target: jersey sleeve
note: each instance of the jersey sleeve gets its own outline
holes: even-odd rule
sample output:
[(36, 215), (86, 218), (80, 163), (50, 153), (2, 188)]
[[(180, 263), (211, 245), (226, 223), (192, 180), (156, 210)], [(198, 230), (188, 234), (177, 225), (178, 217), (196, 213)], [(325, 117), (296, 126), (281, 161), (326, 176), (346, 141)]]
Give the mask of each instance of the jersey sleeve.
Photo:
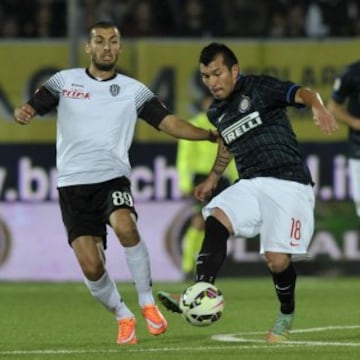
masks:
[(270, 105), (273, 104), (276, 106), (280, 106), (285, 107), (290, 105), (301, 108), (305, 106), (303, 104), (299, 104), (295, 102), (295, 96), (296, 92), (301, 86), (297, 84), (290, 81), (283, 81), (273, 77), (264, 75), (260, 77), (260, 86), (267, 90), (266, 93), (265, 99)]
[(49, 91), (45, 86), (42, 86), (32, 95), (28, 102), (28, 104), (32, 106), (35, 110), (37, 114), (42, 115), (43, 115), (49, 112), (55, 108), (58, 104), (59, 99), (50, 92)]
[(59, 98), (60, 95), (63, 89), (65, 82), (64, 76), (62, 72), (58, 72), (51, 77), (44, 83), (44, 87), (47, 88), (50, 93), (52, 93), (55, 97)]
[(157, 97), (154, 96), (149, 100), (144, 103), (141, 110), (139, 114), (139, 117), (157, 129), (159, 129), (159, 125), (164, 118), (171, 113), (160, 101)]
[(55, 108), (58, 104), (59, 100), (59, 96), (62, 90), (62, 88), (64, 81), (60, 71), (47, 80), (31, 97), (28, 102), (35, 110), (39, 115), (43, 115), (49, 112)]
[(138, 117), (142, 119), (157, 129), (159, 129), (159, 125), (165, 116), (169, 115), (170, 113), (166, 108), (148, 87), (141, 83), (137, 81), (138, 88), (135, 94), (135, 103), (137, 111)]

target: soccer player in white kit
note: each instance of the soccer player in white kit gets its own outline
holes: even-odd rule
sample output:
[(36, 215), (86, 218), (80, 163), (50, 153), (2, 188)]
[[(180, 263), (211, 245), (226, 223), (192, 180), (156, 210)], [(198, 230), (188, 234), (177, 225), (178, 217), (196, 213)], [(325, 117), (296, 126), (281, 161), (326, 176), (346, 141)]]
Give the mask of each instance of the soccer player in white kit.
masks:
[(148, 250), (137, 229), (136, 220), (137, 215), (135, 210), (129, 182), (131, 169), (128, 152), (133, 139), (135, 126), (139, 117), (156, 128), (178, 138), (193, 140), (216, 140), (216, 133), (196, 127), (170, 113), (160, 102), (150, 89), (137, 80), (117, 73), (115, 68), (121, 50), (121, 36), (117, 27), (108, 22), (99, 22), (90, 27), (85, 49), (90, 58), (89, 68), (76, 68), (60, 71), (46, 81), (27, 103), (16, 108), (14, 112), (15, 120), (21, 124), (28, 124), (35, 115), (43, 115), (57, 107), (57, 153), (58, 187), (62, 217), (68, 234), (68, 240), (82, 269), (85, 283), (93, 296), (115, 315), (119, 327), (117, 340), (117, 344), (137, 344), (135, 315), (126, 305), (117, 288), (116, 284), (106, 270), (104, 251), (106, 247), (106, 224), (110, 225), (124, 248), (127, 261), (138, 295), (138, 302), (150, 333), (155, 336), (164, 333), (168, 328), (167, 322), (155, 304), (153, 295)]

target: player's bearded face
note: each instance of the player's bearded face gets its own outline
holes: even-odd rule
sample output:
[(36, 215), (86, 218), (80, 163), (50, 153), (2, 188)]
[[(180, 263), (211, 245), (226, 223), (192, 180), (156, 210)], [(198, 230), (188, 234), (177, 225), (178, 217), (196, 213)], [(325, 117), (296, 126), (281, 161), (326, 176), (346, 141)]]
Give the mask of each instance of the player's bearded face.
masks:
[(105, 55), (106, 59), (106, 61), (104, 61), (104, 56), (94, 53), (92, 57), (92, 60), (93, 64), (98, 70), (103, 71), (111, 71), (115, 66), (117, 62), (118, 56), (118, 55), (111, 56), (109, 55)]
[(121, 47), (120, 36), (117, 30), (112, 28), (106, 29), (94, 29), (89, 43), (87, 49), (89, 55), (90, 55), (92, 64), (95, 68), (101, 71), (110, 71), (114, 69), (116, 65)]

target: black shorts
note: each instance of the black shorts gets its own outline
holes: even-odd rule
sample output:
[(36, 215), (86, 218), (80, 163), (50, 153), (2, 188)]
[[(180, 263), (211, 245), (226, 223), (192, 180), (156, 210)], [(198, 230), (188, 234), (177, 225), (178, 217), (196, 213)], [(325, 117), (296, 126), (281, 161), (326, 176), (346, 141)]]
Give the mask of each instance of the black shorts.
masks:
[(58, 188), (59, 194), (59, 200), (61, 211), (63, 221), (67, 231), (69, 245), (76, 238), (83, 235), (97, 236), (102, 237), (105, 249), (106, 247), (106, 225), (109, 224), (109, 218), (112, 212), (121, 208), (128, 208), (137, 216), (134, 206), (134, 202), (131, 193), (129, 180), (125, 177), (120, 177), (105, 182), (86, 185), (78, 185)]

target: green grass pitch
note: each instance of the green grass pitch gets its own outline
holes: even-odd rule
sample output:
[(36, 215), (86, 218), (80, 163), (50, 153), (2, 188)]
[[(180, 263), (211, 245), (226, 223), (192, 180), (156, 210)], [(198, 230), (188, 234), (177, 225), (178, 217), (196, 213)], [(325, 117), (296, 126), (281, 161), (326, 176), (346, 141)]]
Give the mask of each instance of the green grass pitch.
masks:
[[(266, 331), (270, 328), (278, 312), (278, 307), (270, 278), (261, 278), (218, 279), (217, 286), (223, 291), (225, 299), (225, 308), (222, 318), (210, 327), (196, 328), (185, 322), (179, 315), (164, 311), (169, 323), (169, 328), (166, 334), (156, 337), (150, 335), (141, 316), (132, 284), (119, 283), (119, 288), (123, 296), (137, 317), (137, 345), (119, 346), (115, 343), (117, 327), (112, 315), (92, 298), (83, 284), (53, 283), (0, 283), (0, 359), (42, 360), (63, 359), (79, 360), (117, 359), (196, 360), (252, 359), (261, 360), (304, 359), (309, 360), (360, 359), (360, 331), (359, 278), (326, 278), (300, 277), (297, 286), (297, 311), (292, 336), (288, 343), (276, 345), (267, 345), (264, 340)], [(180, 292), (185, 288), (186, 283), (156, 283), (153, 291), (162, 290)]]

